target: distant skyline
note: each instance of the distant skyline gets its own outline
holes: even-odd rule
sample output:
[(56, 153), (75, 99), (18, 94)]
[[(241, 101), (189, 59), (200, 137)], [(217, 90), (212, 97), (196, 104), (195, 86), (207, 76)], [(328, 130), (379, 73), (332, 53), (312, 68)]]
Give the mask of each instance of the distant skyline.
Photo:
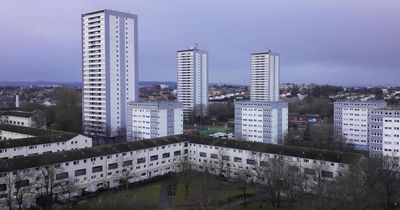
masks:
[(149, 1), (63, 0), (57, 1), (3, 0), (0, 9), (0, 81), (38, 81), (81, 82), (81, 14), (97, 10), (108, 9), (137, 14), (139, 21), (139, 81), (176, 81), (176, 51), (188, 48), (196, 43), (209, 53), (209, 77), (211, 83), (250, 84), (250, 53), (264, 51), (267, 47), (280, 54), (281, 60), (281, 82), (331, 84), (348, 86), (400, 84), (400, 1), (394, 0), (375, 1), (371, 0), (345, 0), (331, 1), (309, 0), (296, 1), (262, 0), (243, 1), (229, 0), (212, 1), (208, 0), (179, 1), (175, 0), (165, 1), (159, 0)]

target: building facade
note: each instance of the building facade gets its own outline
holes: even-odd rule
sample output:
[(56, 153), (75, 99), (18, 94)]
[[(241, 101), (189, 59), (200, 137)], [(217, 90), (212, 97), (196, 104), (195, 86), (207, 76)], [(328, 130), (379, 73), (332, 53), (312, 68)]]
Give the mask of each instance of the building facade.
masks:
[(125, 135), (127, 110), (127, 101), (138, 101), (138, 19), (136, 15), (108, 10), (103, 10), (84, 14), (82, 16), (82, 66), (83, 88), (82, 94), (83, 100), (83, 121), (84, 133), (88, 135), (111, 137)]
[(166, 101), (164, 102), (150, 102), (138, 103), (132, 102), (128, 103), (128, 114), (127, 137), (128, 141), (142, 140), (173, 135), (183, 134), (183, 111), (182, 104), (178, 102), (170, 102)]
[(235, 102), (235, 138), (245, 140), (276, 144), (282, 143), (288, 129), (288, 104), (285, 102), (280, 102), (279, 96), (280, 74), (280, 70), (279, 55), (271, 52), (268, 48), (265, 52), (251, 54), (251, 76), (250, 97), (250, 101), (243, 101)]
[(33, 118), (34, 114), (33, 112), (15, 111), (8, 111), (0, 113), (0, 123), (15, 125), (22, 126), (30, 127), (34, 127), (35, 125)]
[(334, 103), (334, 127), (335, 135), (339, 138), (343, 138), (347, 144), (352, 144), (357, 149), (368, 150), (369, 120), (369, 115), (373, 110), (383, 108), (387, 106), (386, 102), (382, 101), (366, 101), (368, 102), (360, 101), (339, 101)]
[(5, 159), (18, 157), (38, 155), (48, 153), (64, 151), (92, 147), (92, 139), (82, 135), (68, 132), (56, 131), (12, 125), (6, 124), (0, 124), (0, 159)]
[(279, 101), (280, 73), (280, 57), (277, 53), (273, 53), (268, 49), (264, 52), (251, 54), (251, 87), (250, 85), (251, 92), (250, 97), (252, 101), (265, 101), (274, 102)]
[(241, 101), (235, 103), (235, 138), (244, 140), (275, 144), (282, 143), (285, 135), (288, 129), (288, 106), (287, 102), (273, 102), (251, 101)]
[(196, 45), (190, 49), (186, 50), (181, 50), (177, 51), (177, 100), (183, 104), (184, 115), (185, 119), (186, 119), (194, 113), (198, 116), (207, 114), (208, 100), (209, 96), (208, 91), (208, 52), (198, 49)]
[[(16, 193), (16, 186), (20, 187), (24, 193), (24, 207), (35, 205), (35, 199), (43, 189), (40, 183), (47, 171), (51, 171), (51, 178), (54, 178), (54, 193), (60, 199), (66, 197), (63, 192), (78, 195), (84, 192), (94, 192), (100, 189), (107, 189), (117, 187), (126, 182), (132, 183), (173, 172), (179, 172), (184, 170), (185, 165), (189, 165), (192, 170), (207, 171), (216, 175), (220, 174), (228, 178), (240, 176), (241, 172), (246, 171), (247, 178), (257, 182), (257, 170), (268, 162), (275, 160), (284, 160), (294, 173), (304, 173), (311, 188), (313, 177), (317, 174), (322, 174), (322, 178), (329, 180), (339, 175), (346, 169), (348, 164), (361, 158), (358, 154), (279, 145), (263, 144), (259, 143), (192, 136), (181, 135), (161, 138), (144, 141), (138, 141), (101, 146), (90, 148), (46, 154), (29, 157), (24, 157), (5, 160), (0, 160), (0, 205), (5, 206), (7, 202), (5, 198), (7, 188)], [(62, 186), (72, 182), (74, 185), (70, 192), (66, 192)], [(7, 181), (12, 179), (24, 185), (11, 185)]]
[(369, 119), (369, 151), (371, 156), (376, 157), (383, 157), (388, 156), (398, 158), (400, 158), (400, 109), (396, 108), (384, 108), (372, 110)]

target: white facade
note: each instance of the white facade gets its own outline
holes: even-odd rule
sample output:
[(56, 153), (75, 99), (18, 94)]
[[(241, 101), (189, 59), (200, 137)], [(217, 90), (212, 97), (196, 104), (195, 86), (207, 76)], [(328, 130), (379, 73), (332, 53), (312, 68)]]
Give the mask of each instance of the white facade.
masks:
[(288, 104), (285, 102), (271, 102), (241, 101), (235, 103), (235, 138), (249, 141), (253, 141), (267, 143), (277, 144), (282, 142), (286, 133), (288, 129)]
[(343, 137), (346, 141), (346, 143), (354, 145), (358, 149), (368, 150), (368, 141), (369, 113), (373, 110), (381, 108), (386, 107), (386, 103), (382, 101), (371, 102), (353, 101), (341, 101), (334, 103), (334, 123), (335, 131), (336, 135)]
[(279, 55), (271, 52), (268, 48), (265, 52), (251, 54), (251, 96), (250, 94), (251, 101), (265, 101), (274, 102), (279, 101), (280, 72), (280, 64)]
[(127, 138), (130, 141), (148, 139), (173, 135), (183, 134), (183, 109), (181, 103), (171, 102), (150, 102), (138, 103), (132, 102), (128, 104), (128, 115)]
[(183, 50), (177, 51), (177, 100), (183, 104), (185, 119), (195, 110), (197, 115), (207, 115), (208, 99), (208, 52), (200, 50), (195, 47), (188, 50)]
[(88, 137), (82, 135), (74, 134), (76, 135), (67, 134), (61, 135), (57, 134), (53, 136), (32, 137), (21, 139), (16, 139), (4, 141), (0, 141), (0, 159), (6, 159), (27, 156), (38, 155), (48, 153), (64, 151), (92, 147), (92, 139)]
[(125, 135), (126, 124), (127, 106), (127, 101), (138, 101), (138, 20), (136, 15), (108, 10), (103, 10), (82, 15), (82, 61), (83, 74), (83, 123), (85, 134), (90, 135), (97, 135), (111, 137)]
[(8, 124), (13, 125), (23, 126), (28, 127), (34, 127), (34, 122), (32, 118), (34, 114), (34, 113), (18, 111), (10, 111), (8, 112), (0, 113), (0, 123)]
[(378, 109), (372, 111), (370, 115), (369, 122), (369, 147), (370, 155), (374, 157), (383, 157), (387, 156), (391, 157), (400, 158), (400, 109), (392, 108), (384, 108)]
[[(278, 150), (270, 145), (248, 142), (244, 145), (238, 144), (233, 140), (203, 139), (189, 136), (172, 136), (172, 137), (150, 140), (145, 146), (140, 142), (131, 142), (84, 149), (15, 159), (3, 160), (4, 164), (0, 165), (0, 190), (5, 191), (8, 187), (5, 177), (23, 174), (25, 201), (24, 206), (29, 207), (33, 202), (35, 197), (41, 189), (35, 184), (37, 178), (44, 167), (52, 167), (56, 171), (55, 182), (59, 185), (71, 181), (75, 182), (74, 194), (78, 194), (84, 191), (93, 192), (99, 189), (110, 188), (120, 186), (121, 180), (126, 179), (131, 183), (163, 175), (170, 172), (181, 172), (184, 163), (190, 164), (192, 169), (200, 171), (208, 171), (215, 174), (222, 174), (227, 177), (233, 177), (243, 170), (249, 170), (249, 179), (257, 180), (256, 170), (264, 163), (272, 159), (283, 158), (292, 168), (296, 168), (298, 172), (304, 172), (306, 176), (315, 176), (317, 168), (321, 169), (323, 179), (332, 179), (345, 170), (348, 162), (342, 162), (342, 155), (348, 154), (338, 153), (334, 155), (325, 155), (323, 150), (308, 148), (305, 154), (301, 148), (297, 148), (298, 155), (286, 155), (285, 146), (280, 146)], [(320, 160), (307, 157), (308, 152), (319, 154)], [(0, 198), (0, 205), (6, 205), (4, 198)], [(60, 189), (55, 187), (55, 194), (60, 193)], [(294, 154), (294, 148), (291, 148), (288, 154)], [(25, 161), (30, 157), (33, 161)], [(279, 154), (272, 152), (279, 150)], [(310, 187), (313, 181), (309, 181)]]

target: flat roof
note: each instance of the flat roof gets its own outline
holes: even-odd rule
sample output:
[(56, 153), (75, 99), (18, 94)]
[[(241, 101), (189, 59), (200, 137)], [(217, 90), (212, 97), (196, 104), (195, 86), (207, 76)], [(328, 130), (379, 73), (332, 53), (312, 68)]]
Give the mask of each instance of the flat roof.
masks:
[(171, 144), (185, 142), (221, 147), (226, 147), (245, 150), (282, 155), (326, 161), (344, 163), (351, 163), (357, 160), (363, 156), (363, 154), (358, 153), (334, 151), (312, 148), (269, 144), (253, 142), (236, 140), (221, 139), (209, 137), (188, 135), (178, 135), (174, 136), (170, 136), (153, 139), (106, 145), (82, 149), (65, 151), (26, 157), (15, 158), (4, 160), (0, 160), (0, 172), (5, 172), (56, 164), (66, 162), (90, 158), (97, 157), (149, 148)]

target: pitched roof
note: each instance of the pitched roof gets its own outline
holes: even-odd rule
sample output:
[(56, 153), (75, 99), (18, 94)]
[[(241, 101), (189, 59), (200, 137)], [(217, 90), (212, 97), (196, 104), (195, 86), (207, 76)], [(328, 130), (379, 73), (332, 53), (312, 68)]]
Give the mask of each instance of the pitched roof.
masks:
[(34, 145), (44, 144), (60, 142), (64, 142), (73, 138), (79, 135), (80, 134), (55, 134), (57, 135), (48, 136), (44, 136), (25, 138), (18, 139), (4, 140), (0, 141), (0, 149), (14, 148), (19, 147)]
[(6, 111), (0, 112), (0, 115), (7, 116), (26, 117), (24, 118), (27, 118), (31, 117), (35, 114), (33, 112), (19, 111), (13, 110), (9, 110), (11, 111)]
[(54, 135), (57, 134), (64, 134), (67, 132), (55, 131), (47, 130), (43, 129), (35, 128), (30, 127), (13, 125), (7, 124), (1, 124), (0, 122), (0, 130), (1, 130), (18, 133), (34, 136)]
[(148, 140), (137, 141), (98, 146), (89, 148), (52, 153), (33, 156), (16, 158), (4, 160), (0, 160), (0, 172), (14, 171), (23, 169), (56, 164), (71, 161), (108, 155), (138, 150), (176, 143), (186, 142), (222, 147), (226, 147), (259, 152), (277, 154), (297, 157), (321, 160), (333, 162), (346, 163), (351, 163), (364, 155), (358, 153), (344, 152), (324, 150), (311, 148), (282, 145), (276, 145), (244, 141), (221, 139), (201, 136), (183, 135), (179, 135), (164, 137)]

